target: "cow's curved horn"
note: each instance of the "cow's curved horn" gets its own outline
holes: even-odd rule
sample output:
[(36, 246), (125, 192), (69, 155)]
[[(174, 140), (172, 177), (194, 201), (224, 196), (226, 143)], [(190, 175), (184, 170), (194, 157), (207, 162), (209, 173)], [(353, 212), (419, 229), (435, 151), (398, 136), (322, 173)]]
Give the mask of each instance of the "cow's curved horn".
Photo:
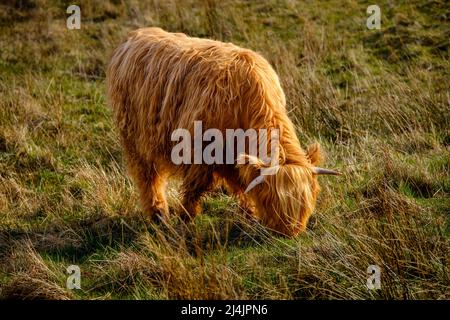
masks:
[(312, 170), (313, 173), (319, 175), (342, 175), (342, 173), (333, 170), (327, 169), (326, 169), (318, 167), (313, 167)]

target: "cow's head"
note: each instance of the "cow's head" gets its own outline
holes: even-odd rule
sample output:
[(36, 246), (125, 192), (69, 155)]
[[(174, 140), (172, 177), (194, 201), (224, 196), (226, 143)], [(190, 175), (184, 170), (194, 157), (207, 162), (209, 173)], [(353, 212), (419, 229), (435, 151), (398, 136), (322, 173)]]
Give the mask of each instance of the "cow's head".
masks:
[(305, 229), (308, 220), (313, 211), (320, 188), (317, 180), (318, 176), (324, 174), (338, 175), (341, 173), (331, 170), (316, 167), (321, 158), (320, 148), (319, 144), (313, 144), (309, 146), (305, 159), (299, 159), (302, 161), (285, 163), (281, 162), (271, 174), (261, 175), (261, 170), (267, 167), (265, 163), (256, 157), (245, 155), (247, 163), (239, 166), (239, 171), (242, 182), (251, 188), (247, 190), (250, 197), (255, 206), (256, 211), (255, 213), (262, 223), (269, 228), (288, 236), (294, 236)]

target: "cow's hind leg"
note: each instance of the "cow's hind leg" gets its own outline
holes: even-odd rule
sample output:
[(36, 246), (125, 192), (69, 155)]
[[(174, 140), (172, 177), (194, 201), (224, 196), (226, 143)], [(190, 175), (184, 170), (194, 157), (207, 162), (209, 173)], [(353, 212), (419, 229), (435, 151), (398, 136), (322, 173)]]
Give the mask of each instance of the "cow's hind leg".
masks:
[(160, 167), (156, 163), (143, 160), (142, 158), (128, 154), (127, 161), (128, 170), (139, 190), (141, 208), (145, 214), (149, 215), (152, 219), (156, 218), (163, 219), (167, 219), (169, 214), (168, 204), (166, 199), (165, 192), (167, 181), (167, 173)]
[(213, 177), (213, 171), (203, 167), (191, 166), (185, 173), (183, 182), (182, 187), (182, 192), (183, 196), (181, 212), (180, 214), (182, 219), (186, 221), (192, 220), (196, 215), (200, 213), (201, 209), (201, 199), (204, 194), (212, 190), (214, 178)]

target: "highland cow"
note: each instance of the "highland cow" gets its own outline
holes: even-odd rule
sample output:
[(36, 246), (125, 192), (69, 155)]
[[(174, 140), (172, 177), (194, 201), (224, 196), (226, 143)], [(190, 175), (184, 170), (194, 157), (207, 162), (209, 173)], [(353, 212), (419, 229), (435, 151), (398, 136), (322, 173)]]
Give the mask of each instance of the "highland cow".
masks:
[[(169, 33), (157, 28), (143, 28), (130, 33), (129, 38), (114, 51), (107, 73), (108, 99), (112, 107), (123, 147), (129, 173), (139, 189), (142, 210), (150, 215), (156, 215), (164, 219), (168, 217), (169, 210), (165, 195), (166, 182), (171, 175), (179, 175), (182, 179), (182, 208), (179, 213), (191, 220), (200, 210), (200, 201), (203, 195), (214, 188), (218, 180), (225, 181), (228, 189), (239, 197), (243, 206), (267, 227), (286, 235), (293, 236), (304, 230), (315, 205), (319, 189), (317, 178), (318, 174), (339, 174), (334, 171), (316, 167), (320, 159), (320, 148), (318, 144), (310, 145), (306, 152), (301, 147), (293, 125), (287, 115), (285, 98), (278, 76), (267, 61), (259, 54), (232, 44), (212, 40), (189, 37), (180, 33)], [(276, 153), (270, 152), (271, 157), (277, 157), (278, 166), (272, 175), (260, 176), (260, 170), (271, 165), (251, 154), (236, 155), (236, 164), (174, 164), (171, 158), (171, 151), (176, 142), (171, 140), (171, 135), (176, 129), (184, 128), (193, 133), (194, 121), (201, 121), (205, 129), (214, 128), (223, 132), (227, 129), (279, 129), (279, 146)], [(261, 176), (262, 182), (246, 193), (246, 187)], [(237, 164), (238, 157), (247, 160), (244, 164)]]

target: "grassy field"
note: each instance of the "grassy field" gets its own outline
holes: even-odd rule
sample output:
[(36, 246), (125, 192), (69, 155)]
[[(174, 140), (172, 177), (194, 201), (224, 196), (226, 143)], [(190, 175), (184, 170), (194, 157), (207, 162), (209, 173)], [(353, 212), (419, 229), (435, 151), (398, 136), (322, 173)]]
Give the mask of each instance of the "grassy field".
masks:
[[(68, 30), (66, 9), (73, 1), (5, 0), (0, 8), (0, 298), (95, 299), (449, 299), (450, 125), (450, 64), (449, 60), (450, 8), (444, 0), (376, 1), (382, 12), (382, 30), (368, 30), (366, 8), (374, 1), (210, 0), (151, 1), (97, 0), (75, 1), (81, 7), (81, 30)], [(239, 215), (236, 200), (219, 192), (209, 195), (203, 202), (204, 214), (187, 226), (176, 219), (166, 226), (152, 224), (140, 212), (136, 190), (125, 172), (122, 152), (105, 97), (105, 68), (112, 50), (128, 32), (142, 26), (159, 26), (167, 30), (232, 42), (259, 52), (269, 60), (279, 74), (288, 102), (289, 115), (295, 123), (302, 146), (319, 141), (327, 155), (324, 166), (341, 170), (345, 176), (320, 179), (322, 189), (315, 212), (305, 233), (294, 239), (277, 238), (258, 225), (249, 223)], [(73, 264), (81, 267), (81, 290), (66, 290), (67, 267)], [(366, 289), (367, 267), (373, 264), (381, 267), (381, 290)], [(179, 200), (176, 180), (169, 189), (170, 204), (176, 205)]]

